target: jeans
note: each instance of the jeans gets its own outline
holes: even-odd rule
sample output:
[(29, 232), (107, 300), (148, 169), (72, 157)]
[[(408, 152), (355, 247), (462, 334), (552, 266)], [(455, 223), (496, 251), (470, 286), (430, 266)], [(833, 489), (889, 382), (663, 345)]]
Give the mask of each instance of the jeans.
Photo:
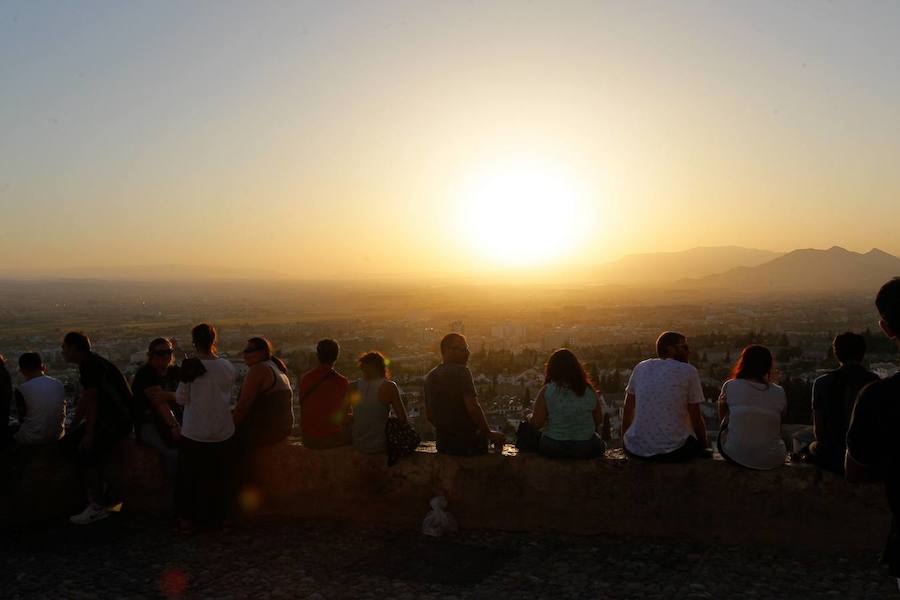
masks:
[(178, 454), (177, 448), (169, 446), (162, 439), (156, 426), (151, 422), (146, 422), (141, 426), (140, 433), (140, 440), (143, 445), (150, 447), (158, 451), (162, 460), (168, 482), (174, 482), (177, 470)]
[(589, 459), (602, 457), (606, 448), (605, 443), (595, 432), (592, 437), (586, 440), (557, 440), (550, 438), (545, 435), (540, 438), (538, 453), (549, 458), (558, 458)]

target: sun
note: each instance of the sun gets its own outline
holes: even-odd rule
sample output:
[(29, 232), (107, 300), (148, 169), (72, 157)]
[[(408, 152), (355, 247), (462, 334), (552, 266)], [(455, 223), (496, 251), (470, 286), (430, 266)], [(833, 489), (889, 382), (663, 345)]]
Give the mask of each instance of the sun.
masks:
[(573, 253), (584, 240), (589, 223), (585, 193), (575, 176), (565, 168), (529, 161), (481, 170), (470, 177), (460, 188), (458, 201), (461, 217), (461, 224), (466, 240), (478, 256), (498, 264), (517, 267), (545, 265), (557, 262)]

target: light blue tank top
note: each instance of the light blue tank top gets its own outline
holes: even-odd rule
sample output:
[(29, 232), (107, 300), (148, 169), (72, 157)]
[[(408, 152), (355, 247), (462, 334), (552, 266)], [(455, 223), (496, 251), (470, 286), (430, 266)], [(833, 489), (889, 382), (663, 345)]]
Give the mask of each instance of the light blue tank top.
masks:
[(542, 434), (557, 441), (582, 441), (590, 439), (595, 431), (593, 412), (598, 400), (594, 390), (588, 387), (583, 395), (579, 397), (570, 389), (555, 383), (547, 384), (544, 394), (548, 417)]
[(353, 407), (352, 439), (354, 448), (367, 453), (380, 453), (386, 450), (385, 426), (390, 412), (391, 407), (378, 401), (379, 391), (385, 379), (370, 380), (360, 379), (354, 384), (359, 394), (359, 400)]

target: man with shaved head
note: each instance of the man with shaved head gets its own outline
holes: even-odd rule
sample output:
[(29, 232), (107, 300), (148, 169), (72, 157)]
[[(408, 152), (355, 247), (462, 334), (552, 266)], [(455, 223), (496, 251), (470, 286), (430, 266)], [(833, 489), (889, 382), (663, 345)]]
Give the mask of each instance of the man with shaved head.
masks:
[(470, 353), (465, 337), (457, 333), (449, 333), (440, 341), (442, 363), (430, 371), (425, 378), (424, 395), (427, 419), (435, 426), (438, 452), (457, 455), (486, 454), (490, 442), (501, 447), (505, 439), (504, 434), (490, 429), (481, 406), (478, 401), (476, 388), (470, 370), (466, 367)]

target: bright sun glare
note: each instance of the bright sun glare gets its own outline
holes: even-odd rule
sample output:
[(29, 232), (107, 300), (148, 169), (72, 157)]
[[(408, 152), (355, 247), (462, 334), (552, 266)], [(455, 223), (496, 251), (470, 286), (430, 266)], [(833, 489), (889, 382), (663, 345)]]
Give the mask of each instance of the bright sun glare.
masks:
[(530, 162), (514, 164), (477, 173), (463, 185), (459, 197), (463, 227), (469, 243), (478, 254), (489, 260), (503, 265), (521, 267), (552, 263), (572, 254), (583, 241), (589, 224), (587, 198), (576, 177), (565, 169)]

